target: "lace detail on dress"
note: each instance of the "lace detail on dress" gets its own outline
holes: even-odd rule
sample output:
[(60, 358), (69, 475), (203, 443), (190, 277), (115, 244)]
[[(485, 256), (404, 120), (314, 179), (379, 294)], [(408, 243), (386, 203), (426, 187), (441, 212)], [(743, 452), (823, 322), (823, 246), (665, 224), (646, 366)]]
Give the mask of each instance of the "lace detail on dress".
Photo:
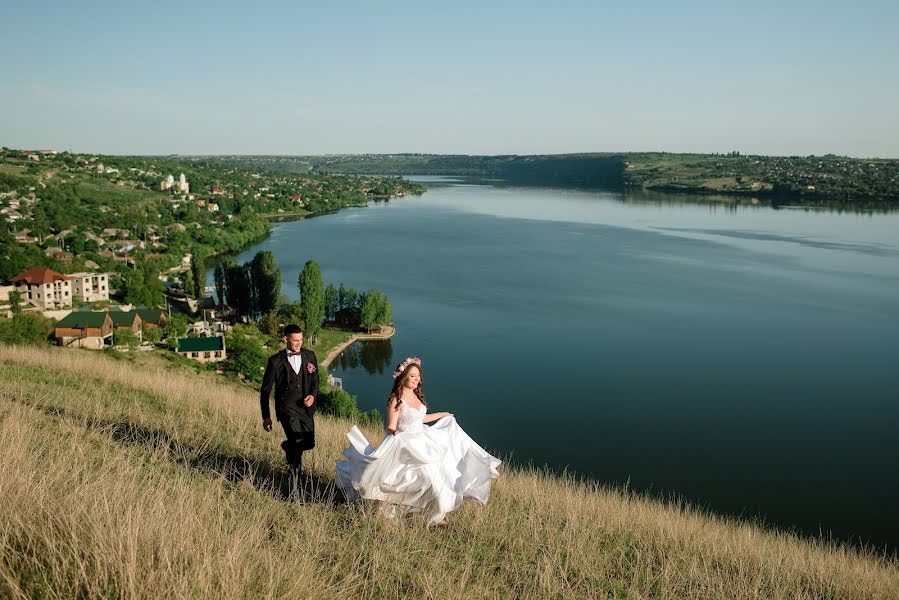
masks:
[(397, 424), (397, 432), (419, 432), (423, 430), (423, 420), (427, 412), (427, 407), (423, 404), (417, 409), (411, 407), (402, 399), (402, 409), (400, 412)]

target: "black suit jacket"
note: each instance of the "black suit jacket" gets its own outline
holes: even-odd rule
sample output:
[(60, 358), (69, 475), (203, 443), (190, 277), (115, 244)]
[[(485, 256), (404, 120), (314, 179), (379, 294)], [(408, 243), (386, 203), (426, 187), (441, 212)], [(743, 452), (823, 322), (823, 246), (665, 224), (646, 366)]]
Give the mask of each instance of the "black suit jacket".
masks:
[[(288, 360), (286, 351), (283, 349), (269, 358), (264, 374), (260, 394), (261, 413), (263, 419), (270, 419), (269, 397), (273, 386), (275, 399), (275, 412), (277, 420), (297, 418), (311, 422), (315, 413), (319, 384), (319, 373), (316, 355), (312, 351), (302, 348), (301, 353), (302, 365), (300, 373), (301, 379), (301, 394), (298, 398), (286, 398), (289, 381), (288, 371), (292, 369)], [(302, 400), (308, 395), (312, 395), (315, 399), (311, 407), (304, 406)], [(310, 372), (309, 365), (314, 366)]]

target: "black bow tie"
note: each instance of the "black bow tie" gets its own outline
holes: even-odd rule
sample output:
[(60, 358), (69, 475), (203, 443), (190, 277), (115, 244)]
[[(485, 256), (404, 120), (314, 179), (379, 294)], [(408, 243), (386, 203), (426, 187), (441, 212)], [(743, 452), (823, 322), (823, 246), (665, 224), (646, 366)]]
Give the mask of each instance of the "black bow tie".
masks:
[(288, 357), (299, 356), (301, 355), (301, 352), (295, 352), (295, 353), (288, 350), (287, 355), (288, 353)]

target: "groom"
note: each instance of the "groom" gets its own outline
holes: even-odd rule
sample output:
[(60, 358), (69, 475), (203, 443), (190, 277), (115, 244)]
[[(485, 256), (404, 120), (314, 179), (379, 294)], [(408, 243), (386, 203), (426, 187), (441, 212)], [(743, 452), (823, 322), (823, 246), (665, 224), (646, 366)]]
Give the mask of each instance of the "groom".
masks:
[(313, 416), (315, 412), (315, 403), (318, 392), (319, 378), (317, 359), (312, 350), (302, 349), (303, 333), (300, 327), (291, 323), (284, 328), (285, 349), (270, 357), (264, 373), (260, 398), (263, 426), (266, 431), (271, 431), (272, 425), (270, 414), (269, 396), (273, 386), (275, 390), (275, 413), (285, 432), (286, 440), (281, 445), (285, 452), (286, 459), (294, 476), (300, 474), (303, 451), (312, 449), (315, 445)]

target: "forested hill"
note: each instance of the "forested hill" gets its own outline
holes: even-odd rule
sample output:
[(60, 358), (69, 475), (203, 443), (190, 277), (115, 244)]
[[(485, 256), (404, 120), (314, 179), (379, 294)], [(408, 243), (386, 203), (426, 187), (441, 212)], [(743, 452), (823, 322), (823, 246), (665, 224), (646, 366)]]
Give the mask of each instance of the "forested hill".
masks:
[(391, 175), (450, 175), (500, 179), (515, 184), (611, 188), (621, 186), (625, 162), (622, 154), (575, 154), (523, 156), (515, 155), (493, 156), (407, 154), (378, 155), (377, 154), (360, 155), (290, 156), (231, 156), (218, 158), (249, 166), (296, 172), (310, 170), (346, 174)]
[(420, 154), (297, 156), (223, 156), (216, 159), (258, 168), (291, 172), (319, 171), (328, 173), (402, 175), (451, 175), (501, 179), (511, 184), (616, 189), (644, 189), (663, 192), (748, 196), (808, 204), (863, 203), (878, 206), (899, 204), (899, 159), (860, 159), (832, 155), (799, 157), (744, 155), (734, 152), (727, 154), (599, 153), (518, 156), (427, 155)]

